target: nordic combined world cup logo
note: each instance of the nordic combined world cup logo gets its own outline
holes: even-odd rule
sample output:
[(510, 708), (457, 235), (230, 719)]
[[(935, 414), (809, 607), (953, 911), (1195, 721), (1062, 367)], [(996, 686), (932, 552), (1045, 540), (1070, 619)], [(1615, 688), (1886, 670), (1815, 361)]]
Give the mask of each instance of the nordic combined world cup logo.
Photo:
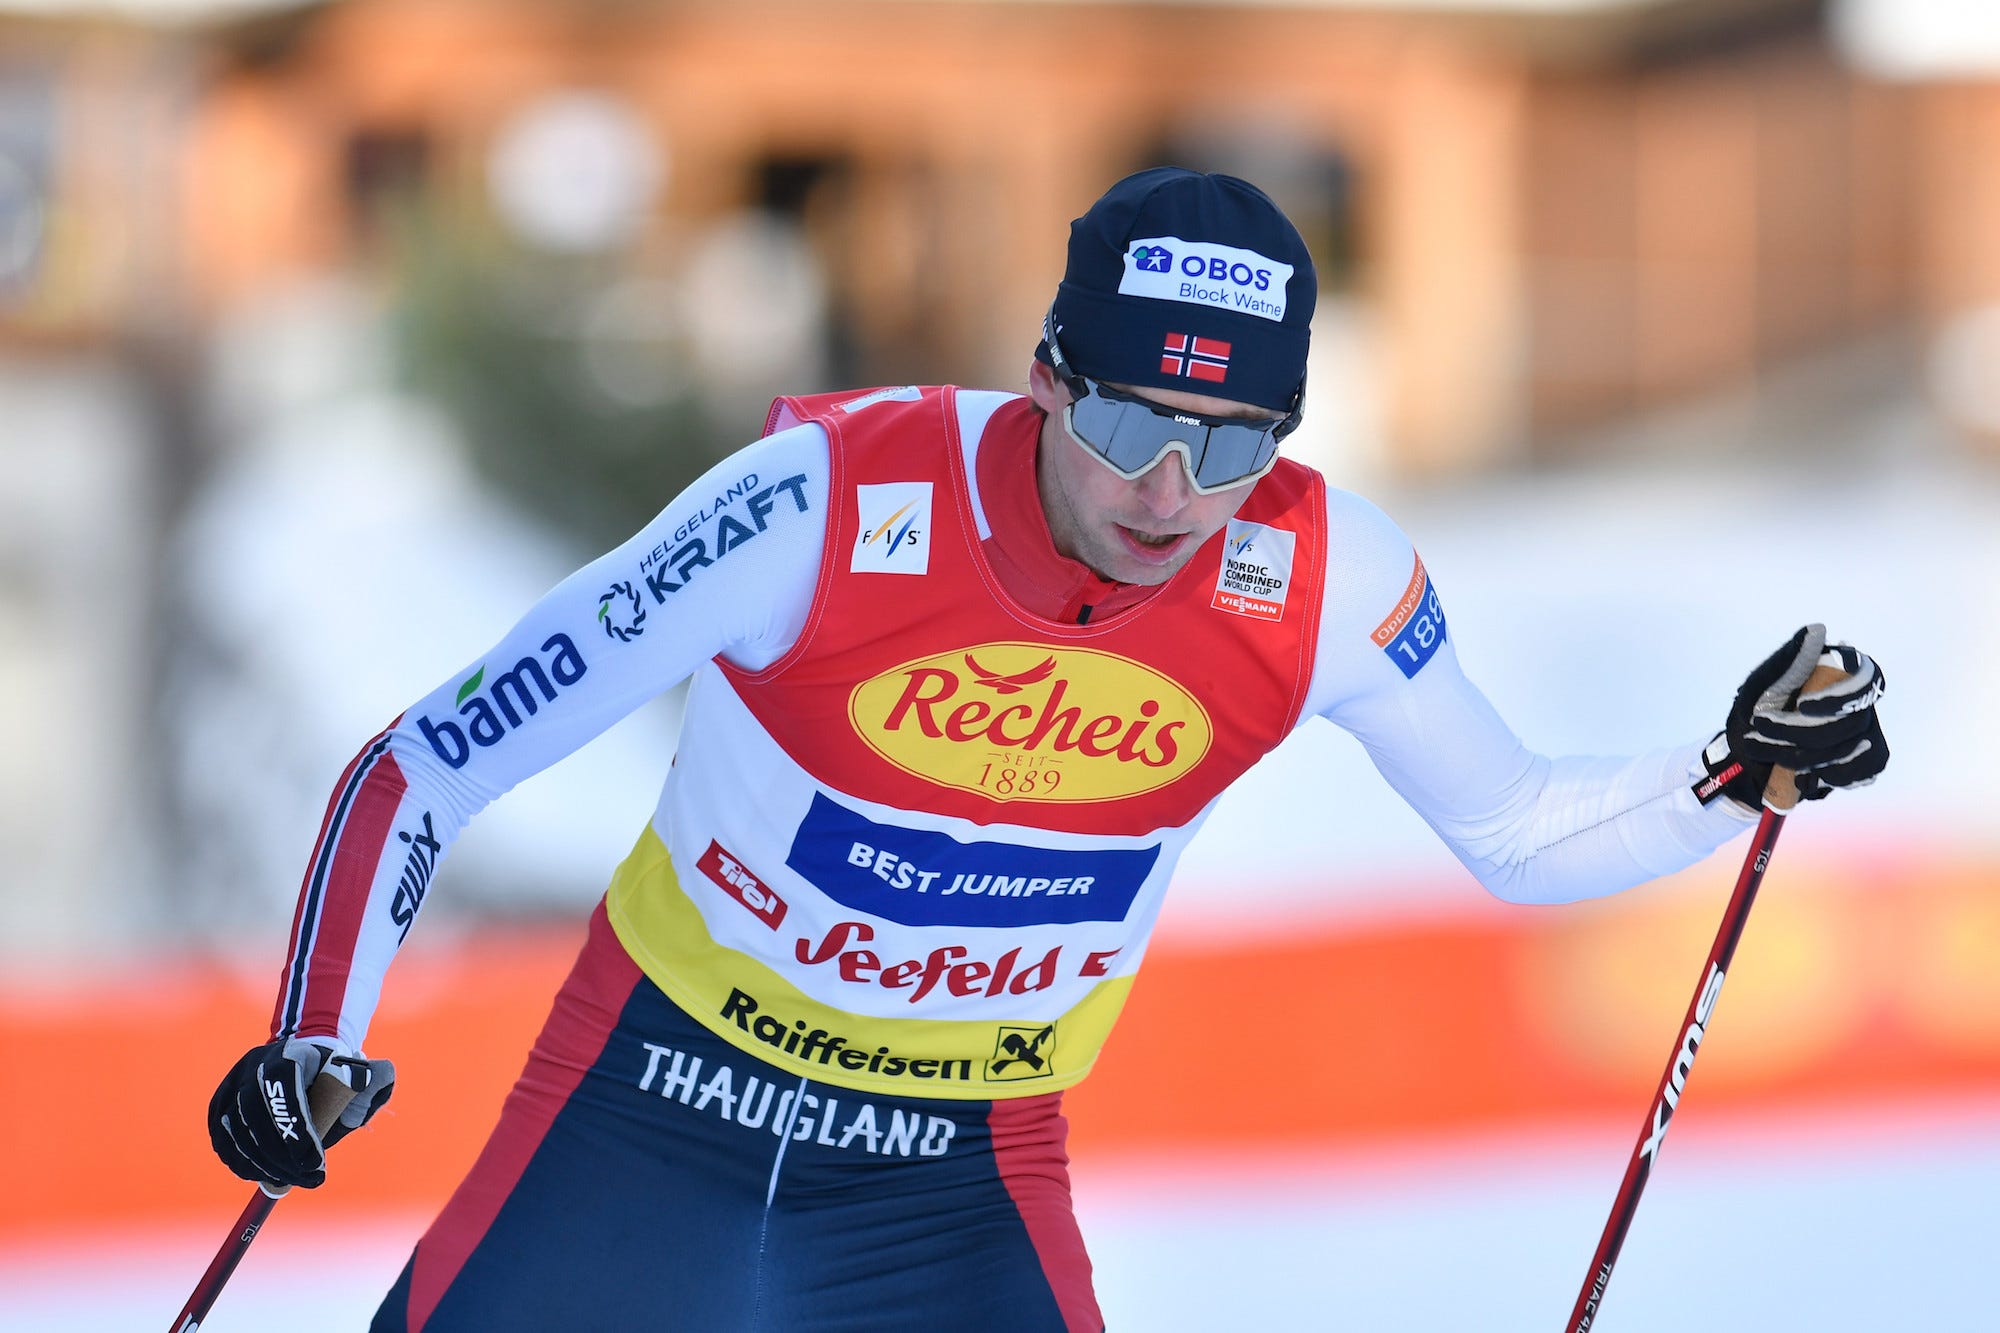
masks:
[(1171, 273), (1174, 257), (1172, 252), (1164, 247), (1155, 245), (1141, 245), (1132, 252), (1132, 258), (1137, 269), (1146, 272)]
[(643, 624), (647, 615), (635, 586), (629, 582), (615, 583), (600, 596), (597, 617), (607, 636), (622, 642), (628, 642), (644, 633)]

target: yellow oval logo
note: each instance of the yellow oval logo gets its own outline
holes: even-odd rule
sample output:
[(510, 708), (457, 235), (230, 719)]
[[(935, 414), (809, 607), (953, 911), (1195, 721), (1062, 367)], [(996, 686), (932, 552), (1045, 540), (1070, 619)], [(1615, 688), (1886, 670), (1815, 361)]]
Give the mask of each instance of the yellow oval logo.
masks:
[(1193, 768), (1211, 747), (1211, 719), (1197, 700), (1173, 680), (1129, 658), (1094, 650), (1015, 642), (995, 642), (908, 661), (859, 684), (850, 695), (849, 715), (856, 733), (885, 760), (918, 777), (1001, 801), (1092, 801), (1132, 796), (1164, 786)]

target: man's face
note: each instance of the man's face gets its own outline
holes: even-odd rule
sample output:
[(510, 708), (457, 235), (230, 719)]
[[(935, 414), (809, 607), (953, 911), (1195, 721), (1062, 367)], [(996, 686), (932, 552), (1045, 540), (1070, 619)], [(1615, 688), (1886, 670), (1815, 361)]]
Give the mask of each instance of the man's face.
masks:
[[(1038, 452), (1038, 488), (1056, 550), (1115, 582), (1158, 586), (1173, 576), (1208, 538), (1222, 529), (1249, 496), (1254, 480), (1207, 495), (1195, 493), (1180, 452), (1170, 452), (1136, 479), (1123, 479), (1068, 433), (1062, 411), (1072, 395), (1048, 366), (1036, 360), (1030, 370), (1030, 395), (1045, 414)], [(1115, 385), (1120, 390), (1164, 407), (1206, 416), (1269, 420), (1280, 415), (1233, 401), (1185, 392)]]

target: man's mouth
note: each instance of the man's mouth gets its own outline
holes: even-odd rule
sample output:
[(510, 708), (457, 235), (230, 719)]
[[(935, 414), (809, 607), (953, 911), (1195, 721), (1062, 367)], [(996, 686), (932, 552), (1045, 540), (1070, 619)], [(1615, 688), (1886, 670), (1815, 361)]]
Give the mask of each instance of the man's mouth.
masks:
[(1117, 524), (1116, 528), (1131, 551), (1142, 560), (1157, 562), (1176, 553), (1189, 534), (1181, 532), (1163, 533), (1151, 533)]

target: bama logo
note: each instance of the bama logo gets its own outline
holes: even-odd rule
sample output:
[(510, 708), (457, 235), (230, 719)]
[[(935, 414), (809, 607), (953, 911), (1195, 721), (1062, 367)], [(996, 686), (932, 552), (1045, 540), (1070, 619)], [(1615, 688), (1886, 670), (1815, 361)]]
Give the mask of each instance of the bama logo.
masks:
[(888, 762), (919, 778), (1005, 802), (1017, 800), (1064, 802), (1093, 801), (1137, 795), (1167, 785), (1191, 770), (1209, 750), (1214, 731), (1203, 705), (1177, 683), (1142, 663), (1104, 651), (1002, 640), (907, 661), (859, 684), (849, 697), (849, 720), (859, 738)]
[(487, 683), (484, 663), (457, 688), (458, 720), (433, 721), (428, 715), (419, 717), (417, 726), (435, 754), (455, 770), (468, 763), (474, 746), (486, 748), (499, 744), (510, 730), (518, 729), (546, 703), (553, 703), (561, 690), (579, 682), (588, 670), (584, 659), (568, 635), (556, 633), (542, 643), (541, 651), (550, 655), (546, 662), (532, 656), (521, 658), (511, 670), (497, 674)]
[(1191, 242), (1174, 236), (1133, 239), (1124, 256), (1124, 268), (1118, 293), (1209, 306), (1280, 322), (1285, 318), (1288, 285), (1295, 269), (1255, 251), (1207, 242)]

